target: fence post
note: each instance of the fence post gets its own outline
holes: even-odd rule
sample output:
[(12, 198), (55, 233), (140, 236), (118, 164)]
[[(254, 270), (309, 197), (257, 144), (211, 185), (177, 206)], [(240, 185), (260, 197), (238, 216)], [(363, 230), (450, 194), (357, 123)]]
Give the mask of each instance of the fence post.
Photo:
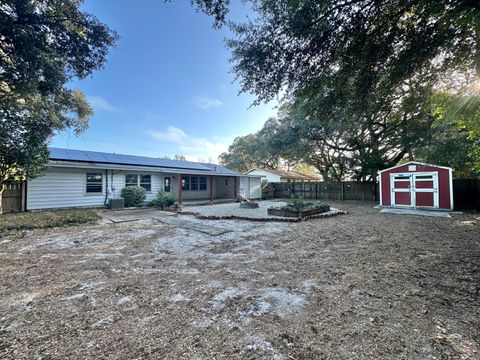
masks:
[(345, 194), (344, 183), (342, 180), (341, 185), (341, 200), (344, 201), (345, 201)]

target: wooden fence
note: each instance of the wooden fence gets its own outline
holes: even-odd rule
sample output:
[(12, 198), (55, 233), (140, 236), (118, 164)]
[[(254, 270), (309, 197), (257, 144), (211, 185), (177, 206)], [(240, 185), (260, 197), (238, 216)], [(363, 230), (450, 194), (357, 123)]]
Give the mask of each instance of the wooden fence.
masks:
[(480, 210), (480, 180), (476, 179), (454, 179), (453, 182), (454, 204), (455, 208), (461, 210)]
[(6, 184), (5, 189), (2, 196), (2, 204), (3, 212), (7, 213), (8, 212), (16, 212), (24, 210), (24, 203), (23, 201), (24, 197), (25, 187), (23, 183), (13, 183), (11, 184)]
[(298, 195), (306, 199), (350, 200), (372, 201), (373, 202), (378, 201), (378, 184), (371, 182), (351, 182), (348, 181), (344, 182), (291, 182), (269, 183), (263, 186), (262, 191), (262, 199), (287, 198), (294, 194)]
[[(293, 182), (269, 183), (263, 186), (262, 191), (262, 199), (289, 198), (293, 193), (307, 199), (346, 200), (356, 200), (378, 202), (379, 198), (378, 184), (373, 182), (345, 182)], [(472, 179), (453, 179), (454, 202), (455, 208), (461, 210), (480, 210), (480, 180)]]

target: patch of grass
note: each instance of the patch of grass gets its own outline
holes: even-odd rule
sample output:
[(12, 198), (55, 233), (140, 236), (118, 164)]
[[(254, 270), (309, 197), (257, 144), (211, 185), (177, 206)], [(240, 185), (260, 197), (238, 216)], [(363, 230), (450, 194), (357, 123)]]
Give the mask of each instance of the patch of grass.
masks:
[(33, 212), (13, 213), (4, 214), (0, 215), (0, 234), (5, 231), (24, 230), (29, 230), (41, 228), (51, 228), (97, 222), (100, 218), (97, 212), (91, 209), (63, 209), (61, 210), (57, 210)]

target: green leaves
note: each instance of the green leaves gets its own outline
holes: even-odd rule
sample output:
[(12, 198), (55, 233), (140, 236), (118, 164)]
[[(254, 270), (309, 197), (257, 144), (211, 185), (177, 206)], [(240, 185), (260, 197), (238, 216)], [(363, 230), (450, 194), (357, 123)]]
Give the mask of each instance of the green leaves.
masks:
[(47, 0), (43, 1), (31, 0), (4, 0), (0, 7), (0, 183), (15, 174), (16, 178), (29, 178), (39, 175), (48, 157), (47, 142), (53, 134), (66, 128), (73, 128), (77, 135), (86, 129), (92, 110), (81, 92), (66, 87), (67, 82), (74, 78), (84, 78), (104, 66), (108, 49), (115, 44), (119, 36), (93, 16), (80, 10), (81, 0)]

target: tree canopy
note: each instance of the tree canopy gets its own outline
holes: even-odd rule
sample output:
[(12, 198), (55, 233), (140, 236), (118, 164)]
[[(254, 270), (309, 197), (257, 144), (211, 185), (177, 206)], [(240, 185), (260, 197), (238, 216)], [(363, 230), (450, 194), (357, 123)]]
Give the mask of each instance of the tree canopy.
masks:
[(92, 110), (81, 92), (67, 87), (68, 82), (74, 78), (84, 78), (105, 65), (108, 49), (115, 44), (118, 37), (116, 33), (103, 24), (94, 16), (85, 12), (80, 9), (82, 0), (5, 0), (0, 5), (0, 186), (0, 194), (4, 183), (13, 177), (19, 179), (34, 177), (39, 174), (48, 157), (47, 142), (55, 132), (71, 127), (78, 133), (83, 131), (87, 126)]
[(445, 165), (460, 166), (461, 173), (469, 173), (478, 167), (479, 125), (479, 93), (468, 90), (480, 83), (480, 2), (469, 0), (387, 0), (308, 0), (302, 1), (278, 0), (257, 0), (251, 2), (256, 13), (254, 18), (243, 23), (231, 24), (235, 36), (226, 42), (232, 52), (233, 69), (241, 85), (241, 90), (256, 95), (256, 103), (268, 101), (280, 95), (288, 110), (278, 115), (279, 127), (276, 144), (283, 141), (280, 154), (296, 157), (301, 153), (306, 162), (316, 166), (326, 178), (339, 178), (346, 175), (359, 179), (372, 179), (378, 170), (408, 159), (435, 161)]

